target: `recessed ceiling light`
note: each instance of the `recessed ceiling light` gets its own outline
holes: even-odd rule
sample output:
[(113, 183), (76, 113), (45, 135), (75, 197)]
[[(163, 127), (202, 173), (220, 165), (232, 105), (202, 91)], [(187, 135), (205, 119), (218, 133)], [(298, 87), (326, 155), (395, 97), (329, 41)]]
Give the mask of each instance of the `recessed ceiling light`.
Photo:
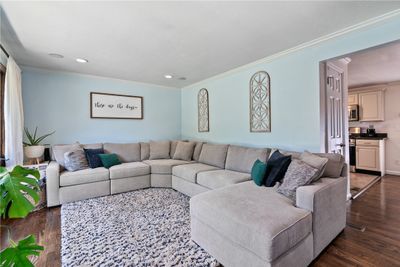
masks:
[(49, 53), (48, 55), (55, 58), (64, 58), (64, 56), (60, 54), (54, 53)]
[(163, 76), (167, 79), (169, 79), (173, 78), (173, 76), (168, 74), (167, 74)]
[(80, 63), (86, 63), (89, 61), (87, 59), (79, 58), (77, 58), (76, 61)]

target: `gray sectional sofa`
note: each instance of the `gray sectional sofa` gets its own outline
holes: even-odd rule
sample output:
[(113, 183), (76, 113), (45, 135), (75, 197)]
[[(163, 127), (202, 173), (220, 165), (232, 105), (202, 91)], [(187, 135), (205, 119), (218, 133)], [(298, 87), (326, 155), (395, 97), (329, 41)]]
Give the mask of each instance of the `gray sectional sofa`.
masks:
[[(342, 156), (331, 154), (317, 154), (329, 159), (322, 179), (312, 184), (298, 188), (295, 202), (276, 192), (276, 188), (257, 186), (251, 179), (250, 171), (255, 160), (266, 161), (272, 149), (254, 148), (197, 142), (191, 160), (182, 160), (172, 159), (177, 142), (172, 140), (170, 148), (170, 158), (160, 159), (150, 159), (149, 143), (125, 144), (93, 144), (80, 146), (94, 148), (103, 147), (106, 153), (116, 153), (123, 163), (107, 169), (103, 167), (72, 172), (64, 171), (58, 162), (52, 160), (47, 169), (47, 203), (49, 207), (69, 202), (150, 187), (161, 187), (172, 188), (190, 196), (191, 230), (192, 239), (225, 266), (306, 266), (345, 228), (346, 214), (346, 169)], [(294, 158), (299, 157), (298, 153), (285, 151)]]

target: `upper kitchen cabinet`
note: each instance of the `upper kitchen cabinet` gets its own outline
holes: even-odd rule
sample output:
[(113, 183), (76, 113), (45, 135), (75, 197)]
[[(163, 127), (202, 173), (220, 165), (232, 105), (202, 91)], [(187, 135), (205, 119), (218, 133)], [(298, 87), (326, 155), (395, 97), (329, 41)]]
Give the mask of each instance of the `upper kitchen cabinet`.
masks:
[(358, 93), (350, 93), (349, 91), (348, 100), (348, 105), (358, 105)]
[(358, 105), (359, 121), (363, 122), (376, 121), (384, 121), (384, 95), (385, 89), (381, 86), (370, 86), (366, 87), (353, 88), (349, 91), (348, 96), (348, 106), (354, 105)]
[(360, 121), (384, 121), (384, 90), (376, 90), (374, 91), (362, 92), (358, 93), (359, 109), (360, 115)]

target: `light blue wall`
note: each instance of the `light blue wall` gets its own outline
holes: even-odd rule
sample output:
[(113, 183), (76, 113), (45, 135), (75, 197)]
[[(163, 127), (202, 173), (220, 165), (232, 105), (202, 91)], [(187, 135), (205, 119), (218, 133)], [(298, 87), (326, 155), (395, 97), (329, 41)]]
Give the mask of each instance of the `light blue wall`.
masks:
[[(360, 29), (284, 56), (267, 63), (262, 63), (237, 72), (219, 78), (207, 80), (182, 90), (182, 138), (192, 138), (221, 143), (243, 144), (257, 146), (275, 147), (300, 151), (305, 149), (320, 151), (319, 78), (319, 62), (331, 58), (384, 43), (400, 39), (400, 15), (379, 23)], [(253, 73), (260, 70), (266, 70), (271, 76), (271, 85), (272, 129), (271, 133), (249, 133), (249, 80)], [(198, 133), (197, 128), (197, 93), (203, 87), (208, 89), (210, 101), (210, 133)]]
[[(181, 111), (180, 90), (132, 82), (78, 74), (57, 72), (31, 68), (23, 67), (22, 79), (25, 125), (31, 129), (38, 125), (41, 134), (55, 130), (57, 132), (46, 141), (51, 144), (60, 143), (69, 143), (77, 141), (84, 143), (101, 142), (132, 142), (142, 140), (174, 139), (179, 138), (181, 129), (180, 118)], [(90, 119), (89, 95), (90, 91), (144, 96), (144, 120), (117, 119)]]

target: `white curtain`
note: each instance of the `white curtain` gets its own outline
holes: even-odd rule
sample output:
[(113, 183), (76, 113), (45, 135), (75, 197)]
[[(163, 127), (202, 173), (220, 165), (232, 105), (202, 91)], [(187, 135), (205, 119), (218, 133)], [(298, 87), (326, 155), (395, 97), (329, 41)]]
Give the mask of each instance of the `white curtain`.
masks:
[(4, 106), (5, 138), (5, 158), (8, 159), (5, 164), (8, 166), (13, 166), (19, 164), (23, 164), (24, 153), (23, 150), (23, 127), (24, 123), (23, 118), (23, 108), (21, 82), (21, 70), (11, 56), (9, 56), (7, 63), (5, 81)]

